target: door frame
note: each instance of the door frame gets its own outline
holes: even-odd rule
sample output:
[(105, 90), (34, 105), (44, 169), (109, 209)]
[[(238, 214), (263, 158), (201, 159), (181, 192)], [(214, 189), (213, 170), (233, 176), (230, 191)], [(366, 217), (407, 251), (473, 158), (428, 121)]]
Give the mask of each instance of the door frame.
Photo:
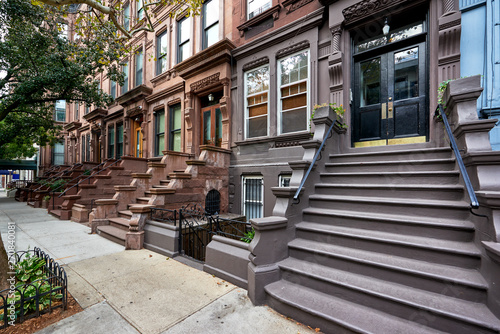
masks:
[[(221, 147), (221, 142), (217, 143), (218, 138), (217, 137), (217, 114), (216, 109), (219, 109), (220, 113), (220, 104), (215, 104), (201, 108), (200, 113), (200, 123), (201, 127), (200, 136), (200, 145), (209, 145), (214, 146)], [(205, 119), (204, 114), (209, 110), (211, 114), (210, 118), (211, 122), (210, 127), (210, 132), (211, 138), (209, 139), (209, 143), (205, 143)], [(220, 140), (222, 141), (222, 128), (219, 128), (221, 136)], [(222, 113), (221, 116), (222, 118)]]
[[(429, 118), (429, 81), (430, 75), (429, 70), (430, 66), (429, 47), (429, 19), (428, 12), (422, 20), (424, 31), (419, 34), (403, 40), (377, 47), (355, 54), (355, 48), (354, 39), (351, 37), (351, 89), (352, 93), (351, 106), (351, 146), (356, 148), (361, 147), (380, 146), (400, 144), (423, 143), (429, 140)], [(357, 127), (356, 129), (357, 121), (356, 109), (358, 103), (355, 99), (359, 97), (359, 88), (356, 88), (360, 80), (356, 75), (356, 65), (364, 61), (372, 59), (393, 53), (416, 46), (424, 45), (425, 51), (422, 55), (424, 58), (424, 89), (425, 95), (423, 104), (424, 108), (422, 115), (424, 116), (425, 132), (420, 136), (416, 136), (400, 138), (388, 138), (369, 141), (355, 141)], [(385, 89), (388, 95), (389, 79), (385, 79), (386, 83)], [(389, 101), (382, 101), (383, 94), (381, 90), (381, 101), (381, 105)], [(388, 62), (385, 71), (389, 72), (389, 68), (391, 67)], [(418, 24), (420, 20), (417, 20), (413, 23)], [(385, 75), (389, 78), (389, 73)], [(420, 58), (420, 49), (419, 51), (419, 60)], [(382, 77), (380, 82), (383, 82)]]

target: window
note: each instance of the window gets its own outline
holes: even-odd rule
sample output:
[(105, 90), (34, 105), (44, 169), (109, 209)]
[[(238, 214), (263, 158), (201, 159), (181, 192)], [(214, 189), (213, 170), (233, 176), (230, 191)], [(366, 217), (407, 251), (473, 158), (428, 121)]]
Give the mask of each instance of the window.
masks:
[(85, 135), (82, 135), (81, 140), (81, 161), (83, 162), (87, 160), (85, 160), (86, 144), (85, 139)]
[(140, 50), (136, 52), (135, 59), (135, 87), (136, 87), (142, 84), (143, 64), (143, 52), (144, 51)]
[(110, 80), (110, 94), (113, 99), (117, 98), (116, 97), (116, 82), (112, 80)]
[(190, 41), (191, 31), (191, 17), (186, 17), (178, 22), (178, 41), (177, 62), (179, 63), (188, 58), (191, 54), (191, 45)]
[(259, 218), (263, 217), (263, 180), (262, 176), (243, 176), (243, 191), (242, 202), (243, 206), (242, 211), (248, 221), (249, 220), (255, 218)]
[(308, 126), (309, 112), (308, 102), (309, 98), (308, 94), (309, 54), (308, 50), (299, 53), (283, 59), (279, 60), (278, 69), (278, 73), (279, 89), (278, 93), (279, 97), (278, 109), (279, 113), (278, 118), (278, 133), (289, 133), (306, 130)]
[(203, 6), (202, 18), (203, 26), (202, 48), (204, 49), (216, 43), (219, 39), (219, 0), (211, 0), (204, 3)]
[(90, 109), (90, 107), (87, 103), (85, 106), (85, 115), (89, 113)]
[(64, 163), (64, 143), (56, 143), (53, 148), (53, 164), (56, 165), (63, 165)]
[(80, 106), (78, 101), (76, 101), (74, 107), (75, 107), (74, 112), (74, 120), (78, 120), (79, 118), (79, 108)]
[(291, 174), (280, 174), (279, 177), (279, 187), (288, 187), (290, 186)]
[(59, 23), (58, 22), (57, 27), (59, 34), (59, 38), (68, 40), (68, 25), (65, 23)]
[(121, 158), (121, 157), (123, 154), (123, 124), (118, 124), (116, 130), (117, 139), (116, 156), (117, 158)]
[(90, 134), (87, 134), (86, 137), (86, 161), (91, 161), (90, 152), (91, 139)]
[(115, 158), (114, 152), (115, 146), (115, 130), (114, 125), (112, 125), (108, 127), (108, 158)]
[(143, 18), (144, 18), (144, 1), (142, 0), (138, 0), (137, 7), (137, 19), (140, 20)]
[(130, 5), (128, 4), (126, 4), (123, 10), (123, 25), (126, 31), (127, 29), (127, 32), (130, 28)]
[(181, 105), (180, 103), (170, 107), (170, 116), (169, 129), (170, 133), (169, 142), (169, 150), (174, 151), (181, 151), (181, 122), (182, 124), (181, 115)]
[(264, 136), (268, 136), (268, 107), (269, 85), (269, 66), (266, 65), (257, 69), (250, 71), (245, 74), (245, 138), (251, 138)]
[(66, 118), (66, 101), (64, 100), (57, 100), (55, 104), (55, 121), (61, 122), (65, 122)]
[(122, 69), (122, 71), (124, 74), (124, 83), (121, 87), (121, 94), (125, 94), (128, 90), (129, 81), (128, 70), (128, 62), (125, 63), (121, 65)]
[(155, 156), (160, 156), (164, 154), (162, 152), (165, 148), (165, 110), (161, 110), (156, 112), (155, 117)]
[(168, 30), (157, 36), (157, 50), (156, 48), (157, 53), (156, 58), (157, 58), (156, 73), (158, 75), (166, 71), (167, 69), (167, 54), (168, 42), (167, 44)]
[(248, 19), (250, 19), (259, 14), (272, 7), (271, 6), (272, 2), (268, 0), (248, 0), (247, 7)]

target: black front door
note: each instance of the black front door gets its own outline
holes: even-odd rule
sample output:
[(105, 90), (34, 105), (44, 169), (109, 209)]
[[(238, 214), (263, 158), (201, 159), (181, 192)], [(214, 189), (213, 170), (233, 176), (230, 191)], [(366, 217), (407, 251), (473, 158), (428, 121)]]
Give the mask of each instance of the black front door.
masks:
[(386, 145), (422, 142), (426, 142), (427, 126), (426, 87), (426, 51), (425, 42), (411, 44), (407, 43), (393, 44), (389, 47), (381, 48), (380, 52), (370, 52), (366, 55), (355, 56), (354, 77), (353, 126), (353, 142), (355, 147)]

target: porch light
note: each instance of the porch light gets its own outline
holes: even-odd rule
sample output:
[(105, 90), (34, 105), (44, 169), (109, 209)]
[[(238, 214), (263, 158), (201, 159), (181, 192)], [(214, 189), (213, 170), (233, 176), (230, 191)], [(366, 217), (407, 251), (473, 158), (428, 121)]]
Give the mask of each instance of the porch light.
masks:
[(390, 28), (389, 24), (388, 26), (388, 21), (386, 17), (385, 20), (384, 25), (382, 29), (384, 35), (388, 35)]
[(208, 98), (209, 102), (213, 102), (214, 101), (214, 97), (212, 93), (211, 92), (208, 96)]

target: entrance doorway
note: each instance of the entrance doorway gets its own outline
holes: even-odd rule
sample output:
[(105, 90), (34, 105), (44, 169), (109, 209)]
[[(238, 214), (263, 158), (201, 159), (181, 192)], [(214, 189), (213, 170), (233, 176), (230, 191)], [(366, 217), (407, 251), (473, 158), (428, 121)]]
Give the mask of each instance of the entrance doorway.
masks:
[(354, 61), (353, 124), (353, 146), (359, 147), (427, 142), (428, 125), (427, 98), (427, 55), (425, 37), (424, 24), (422, 22), (403, 27), (387, 36), (379, 36), (373, 39), (359, 43), (355, 47)]
[(141, 125), (142, 121), (143, 120), (139, 119), (133, 121), (132, 132), (133, 139), (132, 141), (133, 147), (132, 152), (133, 150), (133, 156), (138, 158), (142, 158), (143, 157), (142, 150), (142, 138)]
[(202, 129), (202, 145), (210, 145), (214, 146), (221, 147), (222, 141), (222, 114), (220, 108), (220, 104), (207, 107), (201, 109), (201, 113), (202, 121), (201, 119)]

